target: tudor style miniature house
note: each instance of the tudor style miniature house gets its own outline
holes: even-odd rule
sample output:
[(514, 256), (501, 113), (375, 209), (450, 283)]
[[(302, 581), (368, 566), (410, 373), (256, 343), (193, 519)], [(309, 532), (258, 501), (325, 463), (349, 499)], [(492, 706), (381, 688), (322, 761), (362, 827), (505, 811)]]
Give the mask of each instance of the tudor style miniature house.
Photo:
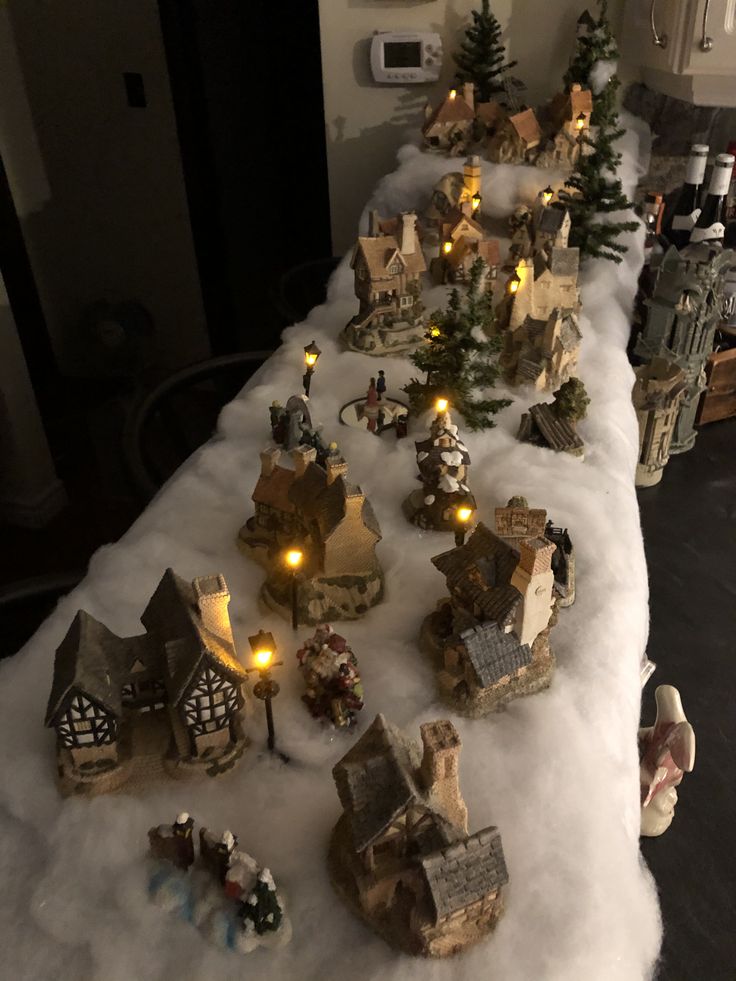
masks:
[(236, 656), (228, 613), (229, 592), (222, 576), (200, 577), (189, 583), (167, 570), (141, 618), (146, 634), (122, 639), (85, 611), (79, 611), (56, 654), (53, 683), (45, 723), (56, 730), (59, 777), (62, 792), (94, 794), (112, 791), (131, 778), (142, 779), (165, 770), (176, 776), (200, 773), (214, 776), (233, 766), (247, 744), (239, 716), (244, 703), (241, 687), (247, 676)]
[(425, 619), (421, 633), (422, 646), (435, 662), (440, 692), (458, 712), (472, 716), (482, 716), (515, 697), (533, 693), (549, 685), (555, 663), (548, 640), (556, 603), (552, 559), (556, 546), (544, 536), (518, 538), (513, 544), (490, 531), (480, 522), (467, 543), (433, 558), (432, 562), (445, 576), (450, 597), (439, 602), (436, 610)]
[(354, 283), (355, 293), (360, 302), (359, 312), (346, 326), (342, 336), (348, 346), (363, 353), (382, 354), (405, 349), (418, 343), (423, 337), (422, 307), (419, 299), (421, 291), (421, 276), (427, 269), (416, 227), (417, 215), (409, 211), (401, 215), (396, 235), (383, 232), (384, 223), (372, 215), (369, 235), (359, 237), (351, 259), (351, 267), (354, 271)]
[(500, 833), (492, 826), (469, 836), (467, 829), (467, 810), (459, 788), (458, 761), (461, 743), (456, 729), (448, 720), (421, 725), (422, 752), (380, 714), (371, 726), (332, 771), (343, 811), (332, 836), (328, 861), (332, 882), (342, 899), (389, 943), (413, 954), (446, 957), (478, 941), (493, 928), (502, 910), (502, 889), (508, 880)]

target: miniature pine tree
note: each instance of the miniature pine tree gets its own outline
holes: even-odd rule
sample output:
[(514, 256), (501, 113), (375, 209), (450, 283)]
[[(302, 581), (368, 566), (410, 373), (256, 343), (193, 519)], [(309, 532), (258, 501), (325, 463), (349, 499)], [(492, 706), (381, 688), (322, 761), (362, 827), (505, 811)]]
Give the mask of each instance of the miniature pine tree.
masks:
[(502, 399), (475, 398), (474, 390), (493, 387), (499, 373), (496, 356), (500, 348), (500, 338), (489, 338), (485, 332), (493, 322), (492, 296), (481, 284), (485, 263), (478, 257), (471, 266), (467, 294), (463, 301), (457, 288), (451, 291), (447, 308), (432, 315), (427, 336), (428, 342), (411, 356), (413, 365), (427, 376), (424, 382), (414, 379), (403, 389), (409, 397), (412, 410), (418, 414), (430, 409), (438, 397), (445, 397), (464, 418), (469, 429), (475, 431), (493, 427), (492, 416), (510, 402)]
[[(607, 0), (600, 0), (601, 13), (592, 30), (578, 37), (578, 49), (565, 78), (566, 83), (592, 84), (594, 96), (591, 124), (597, 126), (596, 136), (581, 135), (581, 148), (576, 169), (558, 196), (569, 210), (571, 219), (570, 245), (580, 248), (582, 256), (604, 258), (620, 263), (628, 248), (617, 240), (622, 233), (636, 230), (640, 223), (636, 221), (614, 221), (606, 219), (605, 215), (630, 209), (632, 205), (624, 193), (621, 181), (615, 174), (622, 157), (613, 145), (624, 132), (619, 125), (616, 103), (616, 92), (620, 82), (615, 73), (615, 60), (619, 53), (607, 17)], [(603, 87), (594, 85), (603, 75)]]
[(505, 63), (506, 54), (504, 45), (501, 39), (501, 25), (490, 10), (489, 0), (482, 0), (482, 11), (472, 11), (473, 24), (467, 29), (465, 38), (454, 58), (457, 65), (456, 79), (459, 84), (472, 82), (475, 88), (476, 99), (480, 102), (488, 102), (497, 94), (507, 92), (502, 80), (504, 73), (516, 65), (516, 61)]
[(259, 874), (256, 884), (243, 906), (243, 923), (246, 930), (254, 928), (257, 934), (261, 935), (270, 931), (276, 931), (282, 922), (283, 912), (278, 897), (274, 881), (268, 869), (263, 869)]
[(566, 420), (574, 429), (578, 421), (585, 418), (590, 401), (583, 383), (580, 379), (573, 377), (561, 385), (554, 393), (554, 411), (558, 418)]

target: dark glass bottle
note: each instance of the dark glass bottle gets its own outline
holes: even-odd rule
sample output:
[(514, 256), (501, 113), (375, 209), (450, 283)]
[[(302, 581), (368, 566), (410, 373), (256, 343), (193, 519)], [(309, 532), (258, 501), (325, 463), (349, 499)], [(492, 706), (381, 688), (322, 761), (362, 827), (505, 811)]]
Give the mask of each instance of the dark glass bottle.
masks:
[(691, 146), (687, 167), (685, 181), (665, 226), (665, 233), (670, 242), (679, 249), (684, 247), (688, 242), (699, 215), (700, 195), (703, 182), (709, 149), (707, 145), (695, 144)]
[(724, 153), (717, 156), (712, 170), (708, 193), (690, 237), (690, 243), (695, 244), (702, 242), (723, 241), (725, 229), (724, 220), (725, 207), (735, 160), (733, 155)]

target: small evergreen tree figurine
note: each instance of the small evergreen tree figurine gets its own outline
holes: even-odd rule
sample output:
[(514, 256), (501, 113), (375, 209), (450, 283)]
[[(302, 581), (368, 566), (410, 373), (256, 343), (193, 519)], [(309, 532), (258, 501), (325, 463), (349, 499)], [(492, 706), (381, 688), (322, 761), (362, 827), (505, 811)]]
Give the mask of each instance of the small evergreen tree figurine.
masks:
[(447, 309), (433, 313), (427, 335), (428, 343), (411, 355), (413, 365), (427, 376), (424, 382), (414, 379), (403, 389), (409, 397), (411, 408), (416, 413), (421, 413), (431, 408), (438, 397), (445, 397), (464, 418), (469, 429), (475, 431), (492, 427), (494, 414), (510, 403), (503, 399), (475, 398), (474, 389), (493, 387), (499, 373), (496, 356), (500, 350), (501, 338), (489, 338), (485, 332), (493, 322), (492, 295), (481, 285), (485, 264), (479, 256), (470, 267), (467, 293), (463, 301), (457, 289), (451, 290)]
[(557, 417), (566, 420), (574, 430), (578, 421), (585, 418), (590, 401), (583, 383), (579, 378), (572, 377), (553, 393), (554, 397), (553, 407)]
[(619, 81), (615, 73), (615, 63), (618, 53), (607, 16), (607, 0), (599, 0), (601, 13), (594, 27), (579, 33), (576, 53), (565, 76), (566, 86), (576, 82), (591, 86), (593, 91), (593, 111), (590, 123), (598, 128), (594, 140), (584, 133), (579, 136), (581, 146), (576, 169), (558, 196), (569, 210), (571, 219), (570, 246), (580, 247), (582, 257), (600, 257), (619, 263), (628, 248), (617, 240), (622, 233), (637, 230), (639, 221), (612, 221), (605, 218), (606, 214), (630, 209), (632, 205), (624, 193), (622, 184), (616, 173), (622, 155), (613, 146), (624, 131), (619, 125), (615, 101)]
[(260, 935), (270, 931), (276, 931), (282, 923), (283, 913), (278, 897), (274, 881), (269, 870), (264, 868), (260, 872), (255, 886), (242, 907), (243, 925), (246, 930), (253, 929)]
[(516, 65), (516, 61), (505, 63), (506, 56), (505, 47), (501, 39), (501, 25), (490, 10), (489, 0), (482, 0), (482, 11), (472, 11), (473, 24), (466, 30), (466, 36), (454, 58), (457, 65), (456, 79), (458, 84), (472, 82), (475, 88), (477, 102), (489, 102), (495, 94), (505, 93), (507, 89), (503, 82), (503, 74)]

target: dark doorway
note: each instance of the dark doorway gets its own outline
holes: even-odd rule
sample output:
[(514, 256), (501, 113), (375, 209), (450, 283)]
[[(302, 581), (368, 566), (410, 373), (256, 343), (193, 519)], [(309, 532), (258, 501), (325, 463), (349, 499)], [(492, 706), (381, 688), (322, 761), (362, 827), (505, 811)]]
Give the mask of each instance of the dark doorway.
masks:
[(273, 348), (288, 321), (278, 307), (278, 285), (287, 270), (331, 255), (318, 10), (317, 0), (308, 0), (286, 7), (261, 0), (159, 0), (200, 274), (214, 353)]

